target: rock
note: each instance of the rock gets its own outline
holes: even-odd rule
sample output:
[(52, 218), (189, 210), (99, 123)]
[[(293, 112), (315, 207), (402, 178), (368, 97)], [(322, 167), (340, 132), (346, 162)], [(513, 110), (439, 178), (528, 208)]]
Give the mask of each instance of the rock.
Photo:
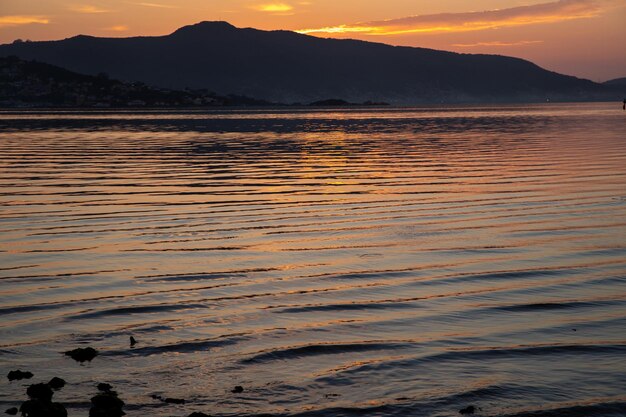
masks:
[(58, 390), (64, 387), (66, 383), (66, 381), (62, 379), (57, 377), (53, 377), (48, 383), (48, 386), (55, 390)]
[(176, 404), (185, 404), (186, 400), (182, 399), (174, 398), (165, 398), (159, 395), (157, 395), (153, 394), (152, 396), (151, 394), (151, 398), (161, 401), (165, 403)]
[(100, 383), (97, 385), (97, 389), (100, 391), (105, 392), (109, 392), (112, 390), (112, 386), (110, 384), (106, 383)]
[(133, 347), (137, 344), (137, 343), (136, 339), (132, 336), (130, 336), (130, 346)]
[(37, 400), (48, 403), (51, 402), (52, 396), (53, 396), (53, 392), (49, 385), (42, 383), (34, 384), (29, 386), (27, 390), (27, 395), (32, 399)]
[(92, 406), (89, 413), (89, 417), (120, 417), (125, 415), (126, 413), (124, 411), (116, 409), (112, 410), (106, 410), (94, 408)]
[(100, 393), (91, 398), (92, 406), (89, 413), (89, 417), (120, 417), (126, 414), (122, 409), (125, 403), (120, 399), (118, 397), (116, 392), (111, 390), (111, 386), (108, 384), (98, 384), (108, 386), (108, 390)]
[(19, 410), (24, 417), (67, 417), (67, 412), (64, 406), (58, 403), (53, 403), (52, 400), (53, 392), (51, 386), (45, 383), (31, 384), (27, 389), (27, 394), (30, 398), (30, 400), (26, 401), (21, 405)]
[(475, 413), (476, 411), (476, 407), (472, 405), (469, 406), (460, 410), (459, 411), (460, 414), (465, 415), (470, 415)]
[(193, 412), (187, 417), (212, 417), (204, 413), (200, 412)]
[(104, 393), (98, 394), (90, 399), (93, 405), (98, 408), (102, 408), (106, 409), (111, 408), (121, 408), (126, 404), (122, 400), (117, 397), (117, 395), (110, 392)]
[(232, 393), (234, 393), (238, 394), (243, 392), (244, 390), (245, 389), (241, 386), (235, 386), (234, 389), (231, 390)]
[(88, 347), (86, 348), (79, 348), (69, 351), (65, 352), (64, 354), (79, 362), (91, 361), (93, 359), (99, 354), (94, 348)]
[(40, 400), (34, 399), (25, 402), (21, 405), (20, 410), (22, 416), (29, 417), (67, 417), (67, 412), (63, 405), (58, 403), (46, 402)]
[(7, 378), (11, 381), (16, 380), (29, 379), (33, 377), (33, 373), (27, 371), (15, 370), (16, 371), (11, 371), (7, 374)]
[(185, 404), (185, 399), (171, 398), (166, 398), (162, 400), (163, 402), (173, 404)]
[(6, 410), (5, 413), (11, 415), (16, 415), (18, 413), (18, 409), (17, 407), (13, 407)]

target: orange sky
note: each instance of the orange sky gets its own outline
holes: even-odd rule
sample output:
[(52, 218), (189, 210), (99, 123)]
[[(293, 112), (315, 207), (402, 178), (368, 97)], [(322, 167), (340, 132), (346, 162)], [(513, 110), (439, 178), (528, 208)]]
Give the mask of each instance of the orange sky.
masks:
[(111, 37), (167, 34), (182, 26), (205, 20), (225, 20), (239, 27), (295, 30), (317, 36), (361, 39), (398, 45), (418, 46), (469, 53), (489, 53), (516, 56), (532, 60), (545, 68), (598, 81), (626, 76), (626, 0), (339, 0), (45, 0), (0, 0), (0, 43), (8, 43), (18, 38), (36, 40), (60, 39), (80, 34)]

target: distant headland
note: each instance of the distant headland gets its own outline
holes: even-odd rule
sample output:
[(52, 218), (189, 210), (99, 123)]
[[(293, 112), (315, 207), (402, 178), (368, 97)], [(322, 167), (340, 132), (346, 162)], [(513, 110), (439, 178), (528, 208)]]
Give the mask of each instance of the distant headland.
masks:
[[(120, 80), (129, 94), (124, 99), (134, 97), (133, 85), (141, 84), (155, 90), (145, 93), (163, 100), (202, 102), (224, 102), (224, 97), (254, 98), (257, 103), (315, 103), (337, 97), (349, 104), (371, 102), (399, 104), (486, 102), (588, 101), (621, 100), (626, 93), (624, 83), (598, 83), (545, 70), (528, 61), (504, 56), (462, 54), (421, 48), (389, 46), (385, 44), (351, 40), (326, 39), (285, 31), (265, 31), (249, 28), (241, 29), (224, 22), (203, 22), (182, 28), (169, 35), (152, 37), (100, 38), (82, 35), (58, 41), (34, 42), (16, 42), (0, 46), (0, 57), (12, 56), (58, 66), (73, 72), (96, 77), (106, 73), (111, 80)], [(98, 84), (113, 86), (101, 79)]]
[(244, 107), (288, 106), (286, 105), (326, 107), (367, 106), (384, 106), (388, 103), (368, 101), (361, 103), (351, 103), (341, 99), (328, 99), (306, 104), (298, 103), (277, 103), (234, 94), (219, 95), (206, 89), (196, 89), (174, 90), (149, 86), (141, 82), (127, 82), (111, 79), (105, 72), (95, 76), (76, 73), (56, 66), (35, 61), (26, 61), (14, 56), (0, 58), (0, 108), (178, 108)]

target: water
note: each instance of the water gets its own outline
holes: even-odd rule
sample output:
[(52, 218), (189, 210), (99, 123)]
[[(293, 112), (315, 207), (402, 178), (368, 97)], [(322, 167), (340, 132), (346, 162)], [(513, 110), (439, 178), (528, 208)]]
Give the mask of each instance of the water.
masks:
[[(97, 382), (110, 382), (119, 392), (129, 416), (186, 416), (194, 410), (216, 415), (389, 416), (456, 416), (460, 408), (474, 404), (483, 416), (626, 416), (626, 115), (614, 104), (553, 105), (411, 109), (283, 110), (191, 112), (5, 112), (0, 114), (0, 371), (30, 370), (36, 374), (32, 381), (0, 382), (0, 407), (16, 406), (25, 398), (25, 385), (61, 375), (69, 384), (54, 396), (75, 416), (85, 416)], [(90, 344), (102, 352), (94, 361), (81, 366), (59, 352)], [(186, 398), (185, 405), (165, 404), (149, 396)], [(229, 392), (237, 384), (246, 388), (240, 396)], [(140, 342), (130, 349), (130, 334)]]

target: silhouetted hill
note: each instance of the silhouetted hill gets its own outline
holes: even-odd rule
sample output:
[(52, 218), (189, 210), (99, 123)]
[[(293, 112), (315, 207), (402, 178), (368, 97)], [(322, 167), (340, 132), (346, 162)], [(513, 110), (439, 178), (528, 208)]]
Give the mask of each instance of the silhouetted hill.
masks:
[(364, 41), (325, 39), (284, 31), (264, 31), (253, 29), (239, 29), (225, 22), (205, 22), (181, 28), (170, 35), (157, 37), (107, 38), (79, 36), (59, 41), (13, 43), (0, 46), (0, 56), (14, 55), (58, 65), (81, 73), (94, 74), (105, 72), (114, 78), (174, 89), (193, 88), (207, 88), (221, 94), (235, 94), (251, 96), (277, 102), (312, 102), (338, 97), (349, 102), (382, 101), (399, 104), (428, 102), (582, 100), (618, 99), (611, 87), (547, 71), (528, 61), (503, 56), (459, 54), (420, 48), (398, 47)]
[(618, 78), (610, 80), (607, 81), (602, 84), (608, 86), (613, 86), (622, 87), (622, 88), (626, 87), (626, 77), (622, 77), (624, 78)]
[(206, 90), (180, 91), (150, 87), (140, 82), (128, 83), (110, 79), (105, 73), (94, 76), (80, 74), (49, 64), (33, 61), (26, 61), (14, 56), (0, 58), (0, 107), (135, 107), (214, 106), (237, 105), (268, 105), (269, 103), (241, 96), (219, 96)]

